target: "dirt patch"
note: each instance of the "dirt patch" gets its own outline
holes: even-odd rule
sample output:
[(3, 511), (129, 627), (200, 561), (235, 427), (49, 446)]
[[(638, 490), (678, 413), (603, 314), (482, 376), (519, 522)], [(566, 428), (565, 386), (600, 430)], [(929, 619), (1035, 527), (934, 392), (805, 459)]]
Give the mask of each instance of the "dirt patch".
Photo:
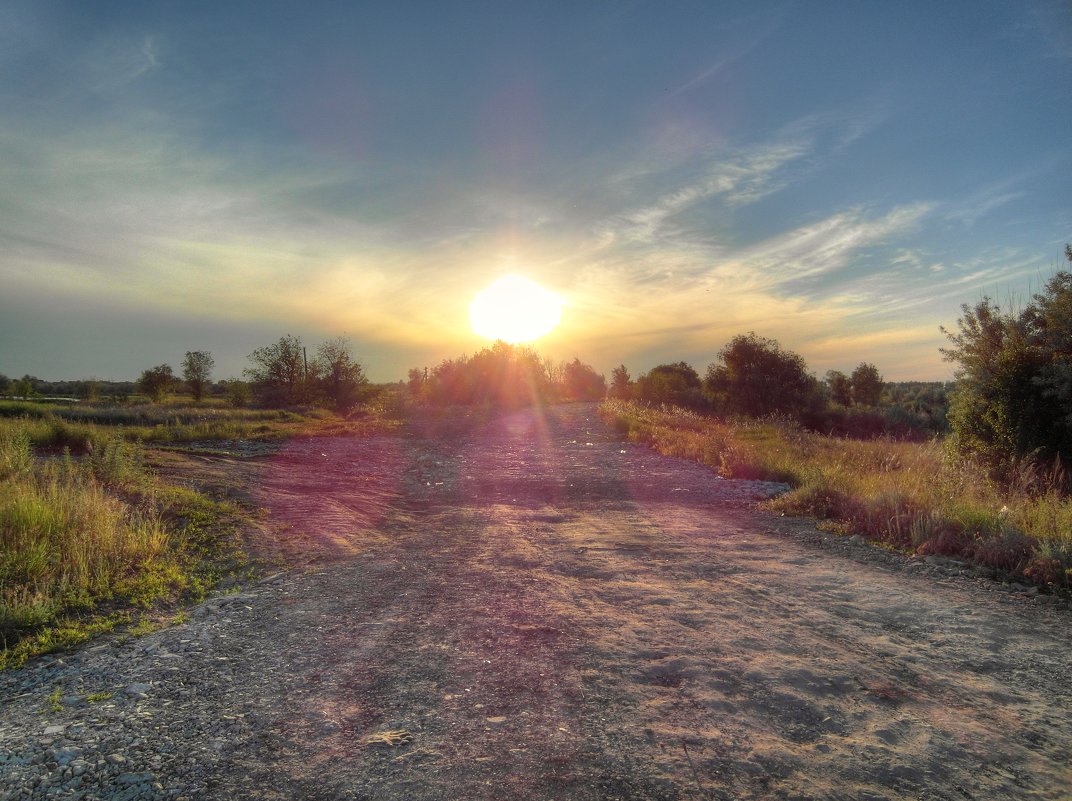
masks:
[[(227, 676), (199, 667), (196, 677), (212, 709), (176, 701), (167, 683), (137, 708), (176, 739), (198, 715), (240, 716), (245, 723), (196, 776), (168, 753), (156, 753), (161, 786), (209, 798), (544, 799), (945, 799), (1066, 798), (1072, 777), (1072, 684), (1067, 613), (987, 590), (971, 576), (918, 576), (901, 558), (836, 544), (807, 525), (756, 512), (754, 501), (780, 490), (775, 484), (718, 480), (708, 470), (615, 441), (588, 405), (510, 414), (442, 437), (420, 433), (382, 439), (324, 438), (295, 442), (248, 473), (271, 522), (269, 548), (285, 548), (305, 566), (252, 590), (237, 604), (152, 638), (167, 653), (181, 642), (204, 642), (204, 659), (226, 658)], [(93, 660), (87, 657), (79, 675), (93, 677)]]

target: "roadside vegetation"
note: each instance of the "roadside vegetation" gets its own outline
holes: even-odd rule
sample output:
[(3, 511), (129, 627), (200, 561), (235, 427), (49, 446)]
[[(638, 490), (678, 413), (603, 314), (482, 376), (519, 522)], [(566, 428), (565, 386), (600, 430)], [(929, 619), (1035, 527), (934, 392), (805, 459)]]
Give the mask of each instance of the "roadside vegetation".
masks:
[(1063, 479), (1023, 462), (1014, 482), (1000, 482), (938, 441), (916, 442), (883, 438), (865, 440), (833, 437), (812, 432), (788, 418), (722, 420), (680, 408), (646, 406), (635, 402), (609, 400), (600, 411), (615, 429), (632, 441), (648, 444), (664, 454), (700, 461), (724, 477), (777, 481), (789, 484), (791, 491), (768, 503), (774, 512), (819, 518), (841, 534), (860, 534), (899, 550), (961, 558), (996, 574), (1029, 581), (1055, 591), (1066, 591), (1072, 584), (1072, 502), (1063, 491)]
[(244, 562), (236, 527), (243, 514), (236, 506), (160, 481), (146, 465), (144, 447), (117, 436), (96, 435), (77, 456), (68, 447), (55, 454), (38, 454), (32, 444), (41, 420), (25, 417), (0, 420), (0, 667), (17, 666), (33, 654), (66, 647), (146, 613), (160, 614), (180, 602), (200, 598), (224, 573), (242, 569)]

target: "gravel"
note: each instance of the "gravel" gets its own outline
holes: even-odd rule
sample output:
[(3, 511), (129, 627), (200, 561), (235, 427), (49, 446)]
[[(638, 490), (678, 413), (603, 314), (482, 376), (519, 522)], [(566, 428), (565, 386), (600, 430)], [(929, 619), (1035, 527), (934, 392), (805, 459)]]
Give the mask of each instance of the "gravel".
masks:
[[(269, 722), (270, 713), (259, 706), (259, 691), (229, 665), (236, 652), (271, 662), (276, 659), (271, 643), (256, 640), (254, 620), (256, 602), (279, 591), (278, 577), (242, 593), (214, 599), (198, 608), (196, 620), (138, 638), (111, 634), (93, 646), (59, 658), (45, 656), (22, 669), (0, 673), (0, 697), (3, 707), (0, 725), (0, 799), (193, 799), (203, 796), (212, 777), (230, 769), (230, 754), (253, 743), (260, 724)], [(58, 688), (65, 701), (56, 709), (51, 699)]]

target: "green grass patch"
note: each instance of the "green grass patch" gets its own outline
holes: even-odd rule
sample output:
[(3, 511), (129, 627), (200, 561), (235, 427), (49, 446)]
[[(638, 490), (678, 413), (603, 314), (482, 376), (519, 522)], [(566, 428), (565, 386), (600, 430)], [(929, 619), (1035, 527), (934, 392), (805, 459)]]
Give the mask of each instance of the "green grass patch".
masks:
[(221, 577), (248, 567), (238, 534), (245, 513), (233, 504), (208, 498), (191, 489), (166, 485), (147, 468), (143, 446), (116, 434), (91, 441), (83, 456), (37, 454), (32, 447), (35, 428), (49, 419), (23, 417), (0, 420), (0, 666), (18, 666), (30, 655), (70, 647), (130, 619), (130, 609), (149, 610), (203, 598)]

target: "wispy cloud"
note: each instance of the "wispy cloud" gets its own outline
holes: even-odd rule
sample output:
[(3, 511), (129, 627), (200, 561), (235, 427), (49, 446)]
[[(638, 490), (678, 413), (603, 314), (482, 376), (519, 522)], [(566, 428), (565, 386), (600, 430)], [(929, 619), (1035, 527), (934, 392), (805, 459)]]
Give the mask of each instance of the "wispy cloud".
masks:
[(654, 243), (681, 233), (681, 228), (668, 228), (674, 217), (706, 201), (717, 199), (729, 207), (752, 204), (785, 184), (775, 178), (782, 169), (811, 152), (808, 143), (800, 141), (785, 141), (731, 152), (708, 160), (699, 179), (682, 184), (656, 198), (654, 202), (619, 213), (603, 227), (630, 242)]
[(713, 79), (728, 66), (748, 55), (773, 34), (781, 26), (785, 8), (773, 10), (764, 17), (739, 20), (734, 27), (734, 35), (723, 45), (720, 53), (708, 66), (666, 94), (666, 99), (671, 99), (697, 88)]
[(1053, 160), (1049, 159), (1045, 167), (1040, 165), (989, 184), (959, 200), (952, 203), (946, 217), (951, 220), (960, 222), (969, 227), (974, 226), (977, 221), (1005, 205), (1027, 195), (1026, 190), (1014, 188), (1043, 170), (1051, 167)]
[(847, 266), (853, 256), (864, 249), (879, 246), (912, 229), (934, 208), (934, 204), (921, 202), (897, 207), (880, 216), (869, 216), (862, 210), (850, 210), (833, 215), (815, 223), (798, 228), (742, 250), (733, 260), (716, 268), (714, 274), (722, 276), (734, 276), (756, 289), (763, 288), (772, 290), (792, 287), (794, 292), (802, 292), (806, 281), (830, 274)]
[(106, 93), (119, 90), (136, 81), (162, 66), (159, 58), (157, 38), (151, 35), (144, 35), (140, 40), (127, 37), (112, 37), (104, 40), (84, 53), (81, 67), (92, 91)]

